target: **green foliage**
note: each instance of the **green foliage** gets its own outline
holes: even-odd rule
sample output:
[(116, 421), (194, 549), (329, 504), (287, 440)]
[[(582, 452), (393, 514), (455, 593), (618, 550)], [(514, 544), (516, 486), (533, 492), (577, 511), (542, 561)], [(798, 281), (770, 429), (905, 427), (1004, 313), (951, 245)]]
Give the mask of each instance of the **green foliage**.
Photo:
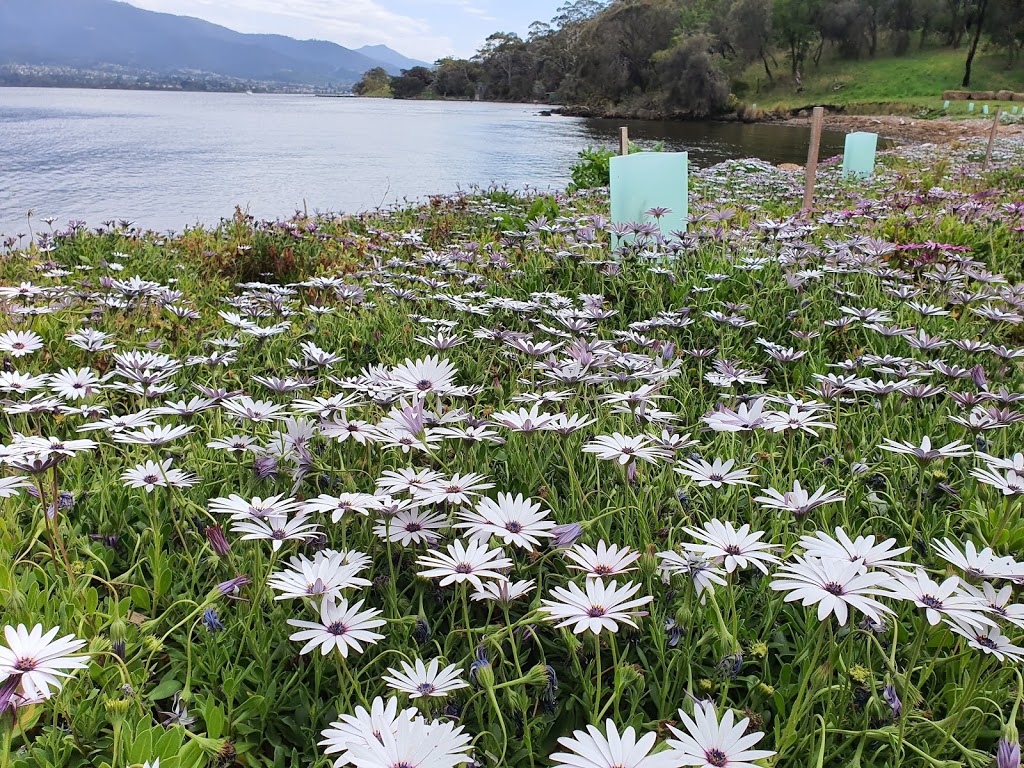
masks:
[(607, 187), (610, 183), (610, 159), (618, 154), (613, 149), (588, 147), (578, 153), (579, 160), (570, 167), (571, 178), (570, 191)]
[[(610, 160), (618, 154), (612, 149), (600, 147), (587, 147), (578, 153), (578, 161), (570, 167), (571, 181), (569, 191), (587, 190), (602, 187), (608, 187), (610, 183)], [(664, 150), (664, 142), (659, 142), (646, 149), (630, 141), (629, 154), (646, 151), (660, 152)]]
[(366, 72), (360, 81), (353, 86), (353, 93), (363, 96), (374, 97), (388, 97), (392, 95), (391, 82), (391, 77), (385, 69), (381, 67), (376, 67)]
[[(0, 281), (44, 293), (7, 301), (22, 310), (2, 327), (37, 332), (46, 348), (10, 361), (14, 370), (51, 375), (65, 368), (113, 372), (115, 353), (159, 347), (168, 357), (170, 391), (149, 398), (115, 374), (82, 403), (127, 415), (192, 393), (196, 384), (249, 393), (290, 409), (293, 421), (234, 420), (222, 407), (159, 420), (192, 428), (163, 447), (118, 442), (106, 431), (76, 432), (96, 417), (72, 408), (29, 413), (10, 407), (33, 396), (5, 393), (5, 445), (14, 432), (97, 439), (97, 449), (66, 458), (44, 480), (76, 499), (49, 524), (41, 502), (19, 487), (0, 501), (0, 624), (55, 626), (88, 642), (89, 667), (73, 671), (50, 702), (20, 707), (0, 760), (13, 768), (126, 768), (159, 758), (165, 768), (327, 768), (335, 759), (317, 747), (323, 728), (378, 696), (411, 700), (381, 680), (400, 660), (441, 659), (466, 677), (482, 649), (490, 658), (472, 686), (420, 705), (431, 718), (457, 713), (484, 768), (545, 766), (560, 737), (603, 719), (667, 737), (659, 726), (704, 697), (766, 735), (759, 746), (784, 752), (773, 765), (876, 768), (990, 765), (1002, 729), (1019, 713), (1018, 662), (997, 660), (908, 602), (885, 597), (885, 626), (826, 618), (771, 589), (772, 576), (739, 567), (701, 594), (683, 573), (664, 583), (656, 553), (679, 549), (693, 528), (715, 519), (751, 525), (780, 558), (800, 551), (799, 536), (836, 530), (912, 548), (900, 557), (940, 580), (955, 570), (935, 553), (936, 538), (992, 547), (994, 568), (1024, 548), (1021, 500), (978, 481), (979, 456), (922, 462), (878, 449), (883, 441), (964, 442), (1009, 460), (1024, 439), (1011, 394), (1024, 388), (1024, 370), (1012, 357), (1024, 338), (1010, 311), (1020, 281), (1020, 147), (999, 144), (991, 172), (977, 173), (977, 145), (945, 155), (934, 147), (885, 156), (875, 179), (844, 183), (833, 165), (819, 168), (822, 214), (777, 236), (776, 222), (796, 222), (800, 200), (791, 175), (752, 162), (692, 174), (693, 240), (683, 257), (662, 261), (612, 258), (608, 230), (590, 223), (609, 214), (604, 192), (535, 196), (501, 188), (433, 198), (422, 206), (352, 218), (297, 216), (286, 224), (235, 219), (175, 236), (122, 230), (57, 237), (42, 253), (34, 242), (0, 260)], [(506, 607), (472, 601), (465, 587), (442, 588), (419, 575), (426, 546), (385, 542), (377, 529), (380, 514), (313, 515), (328, 548), (366, 552), (365, 585), (345, 592), (383, 615), (382, 637), (345, 657), (301, 652), (288, 620), (314, 620), (313, 599), (278, 600), (266, 577), (321, 542), (248, 540), (229, 530), (230, 551), (216, 553), (205, 529), (241, 522), (210, 511), (210, 498), (369, 494), (384, 472), (411, 468), (486, 475), (498, 491), (540, 499), (550, 522), (581, 524), (582, 543), (613, 542), (640, 556), (620, 578), (653, 598), (631, 626), (595, 638), (557, 629), (537, 611), (554, 587), (585, 581), (558, 548), (506, 546), (512, 579), (534, 579), (534, 591)], [(581, 431), (487, 429), (501, 444), (449, 438), (418, 452), (329, 438), (311, 425), (358, 418), (376, 426), (392, 413), (381, 388), (357, 404), (348, 385), (380, 369), (435, 354), (452, 364), (465, 397), (426, 395), (428, 408), (457, 430), (463, 407), (481, 420), (544, 396), (537, 411), (586, 417)], [(817, 430), (702, 431), (706, 415), (723, 404), (734, 409), (763, 394), (777, 399), (764, 408), (816, 419)], [(658, 455), (676, 451), (737, 460), (755, 486), (697, 487)], [(842, 321), (841, 306), (870, 307), (935, 339), (985, 340), (987, 349), (919, 348), (868, 323)], [(954, 398), (972, 390), (972, 380), (940, 374), (940, 359), (964, 372), (983, 364), (990, 406), (1004, 428), (975, 430)], [(795, 481), (844, 496), (797, 516), (763, 507), (758, 488), (789, 491)], [(650, 457), (630, 469), (581, 450), (595, 435), (642, 436)], [(152, 459), (198, 475), (191, 487), (126, 488), (122, 473)], [(857, 380), (845, 360), (864, 359), (860, 374), (902, 384), (897, 366), (932, 374), (913, 389), (884, 396), (835, 391)], [(238, 286), (252, 274), (232, 271), (228, 256), (255, 253), (252, 269), (291, 248), (295, 257), (280, 285)], [(306, 341), (339, 356), (330, 366), (293, 374), (303, 392), (280, 393), (266, 378), (292, 372)], [(238, 433), (279, 458), (279, 477), (257, 477), (252, 455), (227, 453), (208, 444)], [(87, 352), (67, 339), (84, 324), (110, 336), (114, 349)], [(506, 333), (553, 345), (558, 364), (513, 348)], [(738, 380), (723, 386), (699, 350), (713, 348)], [(424, 341), (444, 327), (450, 321), (459, 342), (440, 353)], [(142, 279), (164, 285), (149, 304), (136, 299)], [(224, 595), (217, 585), (243, 574), (254, 582)], [(428, 506), (450, 525), (461, 518), (455, 508)], [(992, 614), (1017, 647), (1022, 630)], [(884, 697), (890, 684), (903, 701), (897, 716)], [(216, 350), (237, 352), (234, 362), (202, 360)], [(298, 398), (325, 411), (299, 418)], [(216, 610), (223, 630), (207, 630), (207, 609)], [(178, 319), (173, 308), (195, 308), (201, 319)], [(978, 290), (990, 297), (953, 302)]]
[[(973, 51), (976, 35), (982, 41), (971, 68), (971, 87), (1022, 90), (1023, 70), (1019, 44), (1024, 38), (1024, 6), (1014, 0), (831, 0), (586, 0), (565, 4), (550, 23), (534, 22), (526, 39), (508, 32), (494, 32), (471, 60), (445, 59), (437, 70), (446, 74), (444, 87), (433, 91), (444, 97), (518, 101), (556, 102), (586, 106), (591, 113), (637, 117), (700, 117), (734, 112), (738, 104), (726, 98), (730, 90), (769, 108), (783, 104), (901, 103), (920, 97), (937, 98), (944, 88), (958, 87), (965, 74), (965, 47)], [(953, 72), (903, 71), (904, 62), (937, 48), (949, 58)], [(872, 68), (885, 71), (882, 78), (873, 77)]]
[(422, 96), (434, 81), (435, 73), (430, 69), (420, 66), (406, 70), (402, 70), (401, 74), (391, 79), (391, 90), (396, 99), (414, 99)]

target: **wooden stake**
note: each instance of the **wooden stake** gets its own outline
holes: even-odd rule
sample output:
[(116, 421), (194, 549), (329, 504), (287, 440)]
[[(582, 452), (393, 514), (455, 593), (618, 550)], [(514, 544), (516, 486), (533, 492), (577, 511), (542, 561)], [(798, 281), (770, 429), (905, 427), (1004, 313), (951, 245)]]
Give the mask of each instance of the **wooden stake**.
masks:
[(625, 156), (629, 154), (629, 146), (628, 127), (620, 127), (620, 155)]
[(986, 154), (983, 166), (983, 171), (987, 170), (990, 162), (993, 147), (1000, 121), (1001, 115), (1001, 108), (996, 108), (992, 127), (990, 133)]
[(806, 170), (805, 190), (802, 210), (804, 214), (809, 214), (813, 206), (813, 199), (820, 144), (820, 140), (823, 122), (824, 111), (823, 107), (814, 107), (812, 114), (811, 133)]

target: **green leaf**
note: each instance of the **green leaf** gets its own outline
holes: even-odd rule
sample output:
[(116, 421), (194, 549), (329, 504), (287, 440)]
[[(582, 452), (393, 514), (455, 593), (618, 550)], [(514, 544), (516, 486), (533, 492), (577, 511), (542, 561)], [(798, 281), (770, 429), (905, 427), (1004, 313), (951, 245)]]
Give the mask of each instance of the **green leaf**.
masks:
[(149, 694), (149, 698), (153, 701), (157, 701), (171, 697), (175, 693), (181, 690), (182, 686), (180, 682), (172, 676), (169, 676), (160, 682)]
[(208, 700), (204, 709), (204, 719), (206, 726), (207, 735), (211, 738), (216, 739), (221, 738), (224, 731), (225, 717), (223, 710), (212, 699)]
[(136, 609), (143, 613), (149, 612), (151, 605), (149, 591), (142, 587), (138, 586), (133, 586), (130, 591), (132, 602)]

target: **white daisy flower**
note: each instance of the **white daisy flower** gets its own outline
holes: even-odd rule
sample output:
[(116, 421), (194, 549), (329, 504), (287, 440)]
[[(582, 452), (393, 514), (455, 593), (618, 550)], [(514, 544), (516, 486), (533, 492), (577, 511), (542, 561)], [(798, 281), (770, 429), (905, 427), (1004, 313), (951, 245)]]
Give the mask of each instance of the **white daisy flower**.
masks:
[(566, 588), (554, 587), (551, 591), (552, 599), (543, 600), (540, 610), (548, 615), (548, 620), (556, 623), (557, 628), (572, 625), (574, 634), (580, 634), (587, 631), (597, 634), (604, 630), (616, 632), (620, 622), (633, 627), (637, 626), (633, 618), (647, 614), (634, 609), (652, 602), (653, 597), (648, 596), (632, 599), (643, 585), (627, 582), (620, 587), (614, 580), (606, 584), (600, 577), (585, 581), (585, 591), (571, 581)]
[(323, 599), (319, 608), (320, 622), (315, 622), (293, 619), (286, 621), (289, 625), (301, 629), (288, 638), (297, 642), (306, 642), (299, 652), (301, 656), (317, 648), (324, 657), (336, 649), (346, 659), (350, 650), (361, 654), (364, 644), (372, 645), (385, 636), (371, 631), (386, 624), (385, 620), (377, 618), (382, 612), (376, 609), (359, 610), (364, 606), (362, 600), (350, 605), (344, 597), (338, 602), (328, 596)]
[(401, 671), (388, 667), (388, 675), (383, 676), (383, 680), (389, 687), (408, 694), (410, 698), (429, 697), (445, 698), (452, 691), (467, 687), (470, 684), (461, 679), (458, 667), (454, 664), (439, 669), (439, 659), (432, 659), (429, 665), (425, 665), (422, 659), (417, 658), (414, 665), (404, 661), (400, 662)]

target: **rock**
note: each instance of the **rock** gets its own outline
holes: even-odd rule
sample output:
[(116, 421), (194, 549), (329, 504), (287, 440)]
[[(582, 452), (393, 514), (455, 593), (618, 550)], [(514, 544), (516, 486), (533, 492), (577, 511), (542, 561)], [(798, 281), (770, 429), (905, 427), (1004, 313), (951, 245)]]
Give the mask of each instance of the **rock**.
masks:
[(955, 101), (964, 101), (969, 100), (971, 94), (969, 92), (959, 91), (944, 91), (942, 96), (944, 100)]
[(1020, 102), (1024, 101), (1024, 93), (1013, 92), (1012, 96), (1012, 100), (1016, 102)]
[(995, 93), (991, 91), (972, 91), (971, 96), (974, 100), (979, 101), (989, 101), (995, 99)]
[(804, 109), (805, 110), (800, 110), (797, 114), (797, 116), (801, 118), (805, 118), (809, 116), (809, 112), (808, 111)]
[(786, 171), (802, 171), (804, 170), (803, 166), (791, 163), (782, 163), (777, 166), (779, 170)]
[(1013, 100), (1014, 95), (1012, 91), (1008, 90), (999, 90), (996, 94), (996, 98), (1001, 101), (1009, 101)]

